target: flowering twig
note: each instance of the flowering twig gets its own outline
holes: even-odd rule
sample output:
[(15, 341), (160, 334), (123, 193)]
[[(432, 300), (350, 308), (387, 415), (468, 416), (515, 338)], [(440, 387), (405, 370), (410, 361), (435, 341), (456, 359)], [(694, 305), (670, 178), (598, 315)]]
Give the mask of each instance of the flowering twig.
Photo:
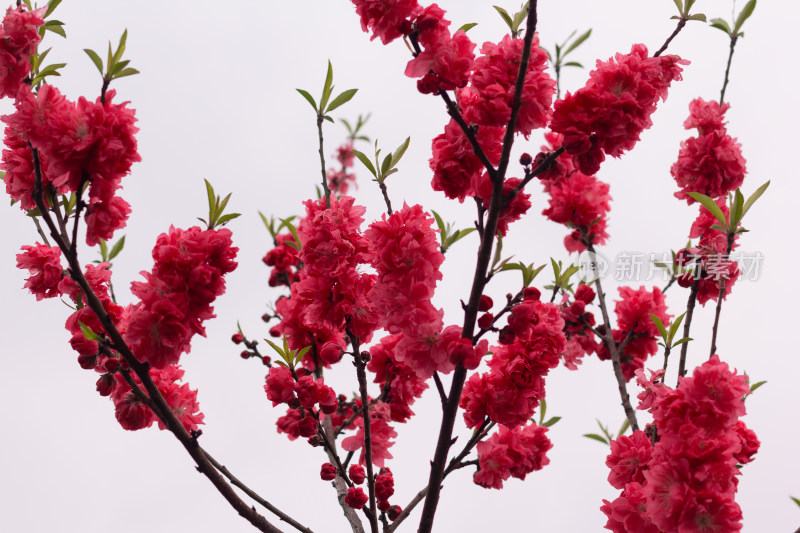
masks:
[(720, 98), (720, 107), (724, 102), (724, 98), (727, 86), (729, 82), (729, 75), (733, 56), (735, 47), (739, 36), (738, 34), (733, 34), (730, 38), (729, 54), (727, 62), (726, 70), (725, 70), (723, 86), (722, 86)]
[(324, 145), (322, 125), (324, 118), (324, 114), (320, 111), (317, 115), (317, 120), (316, 120), (318, 132), (319, 146), (319, 152), (321, 168), (322, 184), (325, 197), (326, 208), (330, 208), (330, 198), (331, 192), (328, 183), (325, 160), (324, 153)]
[(657, 57), (661, 55), (668, 47), (671, 42), (685, 26), (688, 20), (685, 15), (681, 15), (678, 22), (677, 26), (671, 35), (667, 39), (664, 43), (653, 55), (653, 57)]
[[(532, 42), (536, 27), (536, 15), (537, 1), (533, 0), (527, 16), (526, 31), (516, 84), (510, 119), (507, 128), (500, 163), (494, 176), (490, 175), (492, 179), (492, 192), (486, 225), (479, 249), (470, 297), (465, 313), (462, 338), (473, 339), (480, 299), (486, 283), (486, 276), (491, 258), (496, 230), (503, 201), (503, 182), (508, 164), (517, 118), (521, 104), (522, 90), (530, 56)], [(444, 407), (441, 425), (430, 473), (427, 492), (420, 522), (418, 533), (430, 533), (440, 494), (447, 456), (452, 443), (452, 434), (466, 375), (466, 369), (459, 363), (454, 372), (447, 404)]]
[[(687, 304), (685, 322), (684, 320), (683, 338), (687, 338), (689, 336), (693, 314), (696, 302), (700, 280), (698, 276), (694, 281), (691, 287), (690, 294)], [(679, 385), (680, 378), (686, 374), (686, 370), (685, 365), (688, 352), (688, 343), (684, 343), (681, 347), (681, 351), (679, 363), (678, 378), (678, 383)]]
[[(345, 475), (342, 469), (342, 475), (337, 475), (334, 479), (333, 483), (337, 492), (337, 498), (346, 518), (350, 524), (353, 533), (365, 533), (363, 526), (355, 510), (348, 505), (345, 500), (347, 493), (348, 485), (346, 479), (341, 476)], [(326, 448), (326, 452), (331, 462), (336, 462), (339, 466), (341, 463), (336, 452), (335, 443), (329, 440)], [(322, 437), (327, 441), (324, 434), (333, 434), (333, 425), (330, 417), (325, 417), (322, 423), (325, 432)]]
[[(605, 329), (604, 333), (605, 339), (605, 343), (611, 355), (613, 370), (618, 384), (618, 388), (622, 404), (627, 418), (634, 431), (639, 429), (635, 411), (632, 406), (630, 400), (625, 379), (622, 372), (621, 363), (621, 357), (614, 340), (604, 293), (600, 279), (599, 277), (595, 282), (598, 297), (604, 322)], [(593, 244), (588, 240), (589, 238), (585, 233), (581, 236), (586, 240), (587, 249), (592, 253), (596, 253)]]
[(117, 350), (141, 381), (156, 408), (154, 412), (170, 432), (176, 437), (196, 463), (198, 471), (205, 475), (222, 495), (237, 512), (259, 530), (265, 533), (280, 533), (280, 530), (240, 498), (215, 467), (210, 463), (193, 436), (186, 430), (165, 400), (149, 375), (149, 365), (138, 361), (126, 343), (84, 275), (76, 253), (72, 253), (66, 235), (60, 233), (49, 212), (44, 200), (41, 166), (38, 150), (32, 147), (32, 155), (34, 170), (34, 186), (32, 197), (54, 240), (66, 257), (69, 264), (70, 277), (79, 285), (86, 299), (86, 303), (95, 314)]
[[(721, 280), (715, 313), (715, 318), (712, 331), (712, 337), (709, 358), (715, 354), (716, 350), (716, 342), (720, 317), (721, 309), (725, 293), (726, 283), (726, 277), (722, 276)], [(735, 235), (734, 231), (729, 231), (727, 237), (727, 245), (725, 259), (727, 261), (730, 255), (734, 241)]]

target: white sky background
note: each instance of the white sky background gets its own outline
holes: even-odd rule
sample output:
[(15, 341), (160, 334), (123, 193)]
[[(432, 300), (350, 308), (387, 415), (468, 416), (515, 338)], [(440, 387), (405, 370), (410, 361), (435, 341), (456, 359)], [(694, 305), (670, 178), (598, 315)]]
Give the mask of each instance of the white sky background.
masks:
[[(410, 54), (400, 40), (386, 47), (362, 33), (351, 2), (128, 2), (117, 0), (67, 0), (55, 13), (66, 25), (68, 41), (48, 33), (49, 61), (70, 63), (55, 84), (71, 98), (98, 96), (101, 80), (82, 48), (102, 51), (127, 28), (129, 33), (127, 56), (142, 74), (111, 85), (138, 112), (141, 161), (124, 181), (123, 197), (133, 205), (124, 253), (116, 262), (114, 283), (122, 302), (130, 302), (126, 287), (153, 263), (150, 254), (155, 238), (172, 224), (186, 228), (206, 213), (203, 177), (221, 192), (233, 191), (230, 207), (244, 216), (230, 224), (239, 248), (239, 269), (228, 277), (228, 291), (216, 304), (217, 319), (207, 324), (208, 339), (196, 338), (182, 361), (207, 418), (202, 444), (260, 494), (318, 532), (348, 530), (332, 488), (317, 477), (324, 453), (275, 433), (273, 421), (285, 411), (272, 408), (262, 390), (265, 368), (253, 361), (242, 361), (229, 339), (238, 319), (249, 336), (267, 336), (260, 316), (277, 294), (267, 288), (268, 271), (260, 261), (269, 245), (256, 211), (283, 216), (302, 213), (300, 202), (313, 195), (319, 174), (314, 115), (295, 87), (319, 94), (327, 59), (332, 60), (337, 90), (359, 87), (357, 97), (334, 114), (340, 119), (373, 112), (365, 133), (392, 149), (410, 134), (412, 147), (387, 185), (394, 205), (420, 203), (467, 228), (475, 217), (473, 204), (459, 205), (430, 190), (430, 142), (448, 120), (441, 100), (417, 93), (414, 81), (402, 75)], [(22, 288), (26, 274), (13, 267), (20, 246), (38, 240), (33, 226), (16, 207), (0, 209), (3, 292), (3, 370), (0, 374), (0, 532), (24, 532), (252, 531), (194, 467), (174, 437), (155, 428), (133, 433), (120, 430), (111, 403), (94, 392), (96, 374), (79, 368), (63, 325), (69, 310), (57, 301), (38, 302)], [(727, 95), (729, 131), (741, 141), (750, 172), (743, 187), (747, 194), (770, 178), (773, 185), (746, 218), (741, 250), (764, 253), (761, 279), (739, 282), (723, 307), (718, 351), (729, 364), (769, 383), (748, 400), (746, 421), (763, 442), (755, 461), (744, 468), (737, 499), (744, 511), (744, 532), (793, 531), (800, 523), (800, 512), (788, 495), (800, 496), (797, 351), (789, 339), (796, 329), (796, 246), (789, 233), (799, 187), (791, 165), (797, 150), (796, 71), (787, 56), (800, 9), (794, 3), (761, 1), (737, 48)], [(575, 373), (559, 367), (547, 379), (549, 414), (564, 417), (551, 431), (551, 464), (522, 482), (510, 479), (502, 491), (489, 491), (473, 485), (469, 468), (446, 479), (436, 522), (438, 531), (600, 531), (606, 519), (598, 507), (619, 493), (606, 482), (605, 447), (580, 435), (596, 431), (595, 417), (617, 429), (623, 418), (610, 364), (592, 358)], [(611, 184), (610, 242), (600, 251), (611, 257), (622, 251), (663, 252), (683, 246), (698, 209), (671, 197), (676, 187), (669, 173), (681, 140), (692, 133), (681, 129), (692, 97), (718, 98), (727, 54), (727, 37), (697, 21), (689, 24), (668, 50), (693, 61), (653, 118), (655, 124), (631, 154), (605, 163), (598, 176)], [(546, 47), (590, 26), (594, 34), (572, 57), (588, 66), (642, 41), (655, 51), (674, 28), (670, 0), (541, 1), (538, 30)], [(404, 506), (426, 482), (441, 413), (434, 389), (414, 406), (418, 416), (401, 426), (392, 462), (397, 490), (391, 502)], [(531, 186), (533, 209), (512, 228), (504, 250), (529, 263), (568, 258), (561, 243), (567, 230), (540, 216), (547, 203), (537, 183)], [(458, 299), (468, 296), (477, 238), (472, 235), (449, 252), (436, 302), (445, 307), (447, 323), (461, 323)], [(475, 42), (498, 41), (506, 30), (488, 1), (440, 1), (454, 25), (480, 22), (469, 34)], [(689, 359), (692, 367), (704, 360), (710, 340), (713, 306), (697, 307)], [(359, 167), (358, 202), (368, 207), (368, 220), (380, 216), (383, 207), (377, 187)], [(518, 285), (518, 274), (509, 272), (487, 289), (497, 303)], [(730, 19), (729, 0), (700, 0), (695, 10)], [(355, 377), (349, 364), (341, 364), (336, 382), (339, 393), (356, 389)], [(326, 156), (330, 157), (346, 132), (342, 126), (326, 124)], [(583, 84), (589, 70), (566, 69), (561, 87), (573, 91)], [(667, 297), (673, 316), (682, 313), (687, 291), (673, 286)], [(541, 143), (536, 135), (514, 148), (535, 154)], [(457, 449), (468, 437), (459, 414)], [(552, 279), (549, 268), (536, 280), (540, 287)], [(415, 531), (419, 510), (403, 528)], [(84, 263), (96, 256), (83, 252)]]

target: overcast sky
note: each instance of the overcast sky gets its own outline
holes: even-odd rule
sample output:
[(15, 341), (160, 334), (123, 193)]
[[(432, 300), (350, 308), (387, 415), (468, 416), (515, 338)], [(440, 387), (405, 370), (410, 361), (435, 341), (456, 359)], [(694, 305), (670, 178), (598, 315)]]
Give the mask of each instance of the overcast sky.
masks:
[[(430, 190), (430, 141), (448, 121), (441, 100), (417, 93), (414, 81), (402, 75), (410, 54), (400, 40), (386, 47), (364, 35), (349, 1), (127, 2), (120, 0), (66, 0), (55, 13), (66, 25), (68, 41), (49, 34), (50, 61), (69, 63), (56, 85), (71, 98), (98, 96), (101, 80), (82, 48), (102, 50), (128, 28), (128, 57), (142, 74), (115, 82), (119, 100), (130, 100), (139, 120), (141, 161), (125, 179), (122, 196), (133, 205), (124, 253), (115, 263), (114, 285), (122, 302), (130, 302), (129, 283), (153, 265), (149, 254), (157, 236), (172, 224), (186, 228), (206, 213), (203, 177), (221, 192), (234, 192), (229, 206), (244, 215), (229, 225), (239, 248), (240, 268), (228, 277), (228, 292), (216, 302), (217, 319), (207, 324), (208, 339), (196, 338), (182, 361), (206, 416), (203, 445), (254, 489), (316, 531), (347, 530), (331, 486), (317, 477), (324, 454), (274, 432), (274, 421), (284, 411), (272, 408), (263, 391), (264, 367), (241, 359), (229, 339), (238, 319), (250, 337), (267, 336), (260, 316), (277, 293), (267, 288), (268, 271), (261, 262), (269, 241), (256, 211), (282, 216), (301, 213), (301, 201), (313, 196), (319, 173), (314, 115), (295, 87), (319, 94), (328, 58), (333, 62), (336, 89), (360, 88), (355, 98), (335, 113), (338, 119), (373, 113), (365, 133), (390, 149), (411, 135), (411, 148), (388, 185), (394, 205), (420, 203), (467, 228), (475, 216), (471, 204), (459, 205)], [(14, 268), (18, 248), (38, 239), (33, 226), (15, 206), (0, 209), (3, 289), (3, 370), (0, 374), (0, 531), (235, 532), (252, 530), (194, 469), (190, 459), (171, 435), (154, 429), (130, 433), (117, 426), (111, 403), (94, 392), (95, 373), (80, 370), (63, 326), (69, 310), (58, 301), (38, 302), (22, 288), (26, 274)], [(747, 401), (747, 422), (763, 442), (755, 461), (744, 468), (737, 499), (744, 512), (744, 532), (791, 531), (800, 524), (800, 510), (788, 497), (800, 495), (800, 479), (796, 332), (797, 245), (792, 239), (798, 191), (794, 159), (797, 149), (797, 75), (789, 39), (800, 10), (793, 2), (760, 2), (734, 57), (729, 90), (729, 131), (741, 141), (749, 172), (742, 189), (748, 194), (770, 178), (773, 185), (746, 218), (741, 250), (764, 255), (759, 279), (738, 282), (723, 308), (718, 352), (730, 365), (768, 383)], [(473, 486), (468, 468), (447, 479), (437, 517), (438, 531), (600, 531), (605, 519), (598, 507), (618, 494), (606, 481), (605, 447), (580, 435), (597, 431), (595, 418), (617, 429), (623, 419), (610, 364), (591, 359), (577, 373), (558, 368), (547, 379), (549, 413), (564, 418), (552, 431), (551, 464), (522, 482), (511, 479), (501, 492)], [(661, 253), (684, 246), (696, 209), (671, 197), (676, 188), (668, 172), (682, 139), (691, 134), (681, 127), (692, 98), (718, 99), (727, 55), (727, 37), (697, 21), (689, 24), (668, 50), (692, 61), (632, 153), (604, 164), (598, 176), (611, 184), (610, 241), (601, 251), (610, 258), (624, 252)], [(673, 30), (675, 5), (668, 0), (540, 1), (539, 32), (545, 47), (562, 40), (573, 30), (593, 29), (592, 37), (573, 57), (589, 66), (643, 41), (653, 52)], [(431, 390), (414, 407), (419, 416), (400, 428), (392, 462), (397, 490), (392, 502), (404, 506), (426, 482), (440, 415), (439, 401)], [(561, 243), (567, 231), (540, 216), (547, 203), (537, 183), (532, 186), (534, 208), (512, 228), (504, 249), (519, 259), (543, 265), (551, 257), (570, 260)], [(447, 323), (461, 323), (458, 299), (467, 297), (477, 239), (472, 236), (449, 251), (436, 303), (446, 309)], [(455, 26), (478, 21), (470, 36), (478, 43), (501, 40), (505, 28), (488, 1), (440, 1)], [(713, 307), (697, 308), (689, 363), (700, 364), (709, 346)], [(368, 219), (379, 217), (383, 208), (378, 189), (359, 168), (358, 202), (368, 207)], [(695, 8), (711, 17), (731, 18), (729, 0), (700, 0)], [(564, 72), (562, 88), (573, 91), (583, 85), (589, 70), (572, 69)], [(356, 389), (352, 367), (342, 364), (335, 382), (340, 393)], [(519, 284), (510, 273), (488, 289), (496, 301)], [(687, 292), (674, 286), (667, 295), (672, 315), (683, 313)], [(327, 156), (345, 136), (343, 126), (326, 124)], [(536, 152), (542, 140), (536, 133), (514, 149)], [(468, 436), (459, 416), (457, 432), (462, 443)], [(537, 280), (540, 286), (550, 281), (549, 268)], [(83, 251), (82, 261), (94, 260), (93, 252)], [(658, 279), (632, 284), (652, 286)]]

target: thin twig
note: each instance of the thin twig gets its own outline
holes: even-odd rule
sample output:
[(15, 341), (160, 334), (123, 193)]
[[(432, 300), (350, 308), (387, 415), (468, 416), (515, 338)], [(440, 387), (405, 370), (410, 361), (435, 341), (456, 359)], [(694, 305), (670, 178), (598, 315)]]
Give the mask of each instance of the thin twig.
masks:
[[(634, 431), (639, 429), (635, 411), (632, 407), (627, 389), (627, 384), (622, 372), (621, 363), (621, 357), (614, 340), (604, 293), (600, 279), (599, 277), (595, 282), (598, 297), (604, 322), (605, 330), (605, 343), (611, 355), (613, 369), (617, 382), (622, 405), (629, 422)], [(587, 241), (586, 245), (588, 250), (592, 253), (596, 253), (593, 244)]]
[(328, 185), (324, 153), (324, 148), (322, 124), (324, 119), (322, 114), (320, 112), (317, 116), (317, 124), (319, 144), (319, 153), (321, 168), (322, 182), (325, 198), (326, 208), (330, 208), (331, 203), (330, 200), (331, 191)]
[[(700, 280), (698, 276), (694, 281), (691, 287), (690, 294), (687, 305), (683, 331), (683, 338), (687, 338), (689, 335), (698, 292)], [(688, 342), (682, 343), (679, 364), (678, 376), (676, 386), (677, 387), (680, 382), (680, 378), (686, 374), (686, 360), (688, 352)]]
[[(725, 294), (727, 277), (722, 276), (720, 285), (715, 313), (715, 318), (712, 331), (712, 337), (709, 358), (713, 356), (716, 352), (716, 342), (722, 304)], [(724, 257), (724, 261), (728, 262), (734, 241), (735, 233), (732, 231), (727, 234), (727, 244), (726, 253)]]
[(727, 86), (729, 82), (729, 77), (732, 60), (736, 43), (738, 39), (738, 35), (736, 35), (731, 37), (729, 49), (729, 54), (722, 88), (719, 102), (720, 106), (724, 104), (724, 98)]
[(389, 197), (387, 188), (385, 184), (385, 179), (378, 181), (380, 190), (381, 190), (387, 209), (388, 214), (391, 216), (393, 213), (391, 202)]
[[(355, 510), (348, 505), (345, 500), (347, 493), (348, 486), (345, 479), (340, 475), (334, 479), (333, 484), (337, 492), (337, 498), (340, 505), (346, 518), (350, 524), (353, 533), (365, 533), (363, 526), (359, 517)], [(325, 433), (323, 434), (332, 435), (334, 430), (330, 416), (325, 418), (322, 423)], [(331, 462), (335, 462), (341, 464), (335, 451), (335, 442), (327, 443), (334, 449), (332, 454), (326, 445), (326, 452)]]
[(441, 379), (438, 374), (438, 372), (434, 372), (433, 378), (439, 394), (442, 405), (446, 405), (447, 401), (447, 396), (444, 389)]
[(676, 28), (661, 47), (659, 50), (654, 53), (653, 57), (657, 57), (661, 55), (667, 48), (671, 42), (678, 34), (683, 28), (686, 25), (687, 19), (686, 17), (682, 15), (679, 20)]

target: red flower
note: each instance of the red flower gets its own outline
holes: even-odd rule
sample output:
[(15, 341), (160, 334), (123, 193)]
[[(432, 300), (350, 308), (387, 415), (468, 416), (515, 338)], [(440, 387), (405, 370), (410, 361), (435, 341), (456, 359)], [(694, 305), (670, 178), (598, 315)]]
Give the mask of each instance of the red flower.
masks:
[(61, 265), (61, 250), (57, 247), (51, 247), (38, 243), (34, 246), (22, 246), (23, 253), (16, 254), (17, 268), (28, 270), (29, 274), (24, 287), (29, 289), (36, 297), (37, 301), (46, 298), (56, 297), (60, 295), (59, 284), (62, 279), (63, 273)]

